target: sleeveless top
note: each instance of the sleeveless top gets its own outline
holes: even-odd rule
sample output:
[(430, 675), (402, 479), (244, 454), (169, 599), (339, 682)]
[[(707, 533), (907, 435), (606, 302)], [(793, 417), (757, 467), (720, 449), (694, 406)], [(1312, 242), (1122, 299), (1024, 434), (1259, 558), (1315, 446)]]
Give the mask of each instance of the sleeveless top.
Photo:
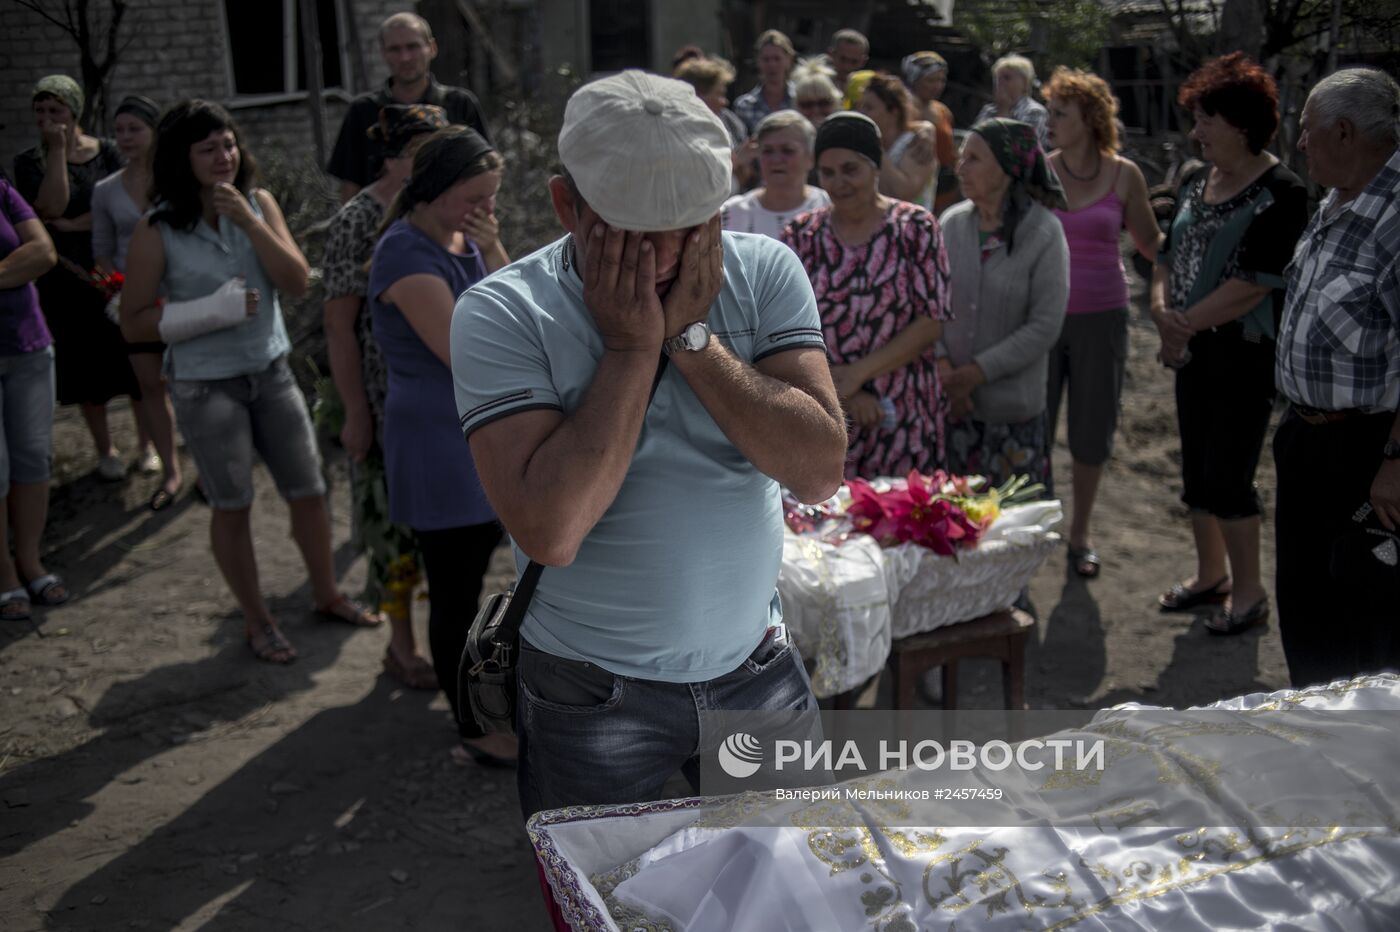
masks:
[[(884, 157), (897, 164), (917, 137), (913, 131), (904, 131), (892, 144)], [(925, 186), (910, 202), (932, 211), (934, 196), (938, 174), (938, 165), (935, 160), (934, 170)]]
[[(256, 314), (235, 326), (168, 346), (166, 358), (172, 380), (219, 380), (263, 371), (291, 348), (275, 288), (245, 232), (227, 218), (221, 218), (217, 232), (201, 217), (190, 231), (175, 230), (167, 222), (156, 222), (165, 250), (164, 292), (170, 301), (185, 301), (209, 295), (235, 276), (243, 276), (249, 289), (257, 289), (261, 295)], [(264, 217), (256, 198), (250, 195), (248, 199), (255, 216)]]
[(1062, 225), (1070, 255), (1070, 287), (1066, 314), (1093, 313), (1129, 307), (1129, 294), (1118, 240), (1124, 223), (1124, 206), (1116, 191), (1121, 165), (1119, 161), (1110, 190), (1097, 201), (1076, 210), (1053, 209)]

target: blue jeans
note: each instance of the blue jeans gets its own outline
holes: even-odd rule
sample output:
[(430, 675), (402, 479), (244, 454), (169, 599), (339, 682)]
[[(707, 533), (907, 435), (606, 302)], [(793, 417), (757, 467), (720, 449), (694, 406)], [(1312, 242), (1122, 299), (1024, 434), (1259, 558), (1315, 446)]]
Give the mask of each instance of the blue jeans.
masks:
[(0, 449), (0, 497), (6, 495), (10, 482), (33, 483), (48, 481), (51, 474), (52, 450), (52, 433), (55, 403), (55, 375), (53, 346), (17, 355), (0, 356), (0, 435), (4, 436)]
[(517, 732), (519, 739), (518, 788), (524, 818), (540, 810), (579, 805), (619, 804), (660, 799), (664, 784), (679, 770), (696, 789), (699, 754), (713, 751), (728, 735), (711, 733), (701, 712), (757, 710), (801, 710), (816, 720), (819, 711), (798, 652), (790, 643), (778, 649), (766, 640), (734, 671), (704, 682), (686, 684), (654, 681), (616, 675), (593, 664), (544, 653), (522, 639), (518, 671)]

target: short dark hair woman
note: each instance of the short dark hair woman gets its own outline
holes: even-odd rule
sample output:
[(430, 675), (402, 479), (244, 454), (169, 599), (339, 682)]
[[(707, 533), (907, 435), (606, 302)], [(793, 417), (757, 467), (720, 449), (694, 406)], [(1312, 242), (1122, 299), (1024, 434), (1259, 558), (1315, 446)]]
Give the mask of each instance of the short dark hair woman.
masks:
[(1194, 114), (1192, 134), (1208, 164), (1187, 177), (1180, 188), (1171, 228), (1153, 276), (1150, 306), (1162, 340), (1161, 360), (1177, 369), (1175, 390), (1182, 450), (1183, 501), (1190, 510), (1197, 555), (1196, 574), (1164, 591), (1159, 600), (1164, 611), (1182, 611), (1223, 602), (1223, 611), (1206, 622), (1211, 633), (1235, 634), (1268, 620), (1269, 603), (1260, 572), (1260, 503), (1253, 481), (1274, 399), (1274, 358), (1284, 270), (1307, 221), (1306, 192), (1300, 180), (1265, 149), (1278, 127), (1277, 87), (1271, 75), (1240, 52), (1210, 61), (1191, 75), (1180, 90), (1179, 103)]
[[(130, 342), (165, 340), (171, 392), (179, 427), (196, 462), (211, 509), (211, 542), (216, 562), (243, 611), (248, 645), (258, 660), (287, 664), (297, 657), (260, 594), (249, 518), (253, 499), (252, 460), (256, 449), (289, 506), (293, 536), (307, 565), (317, 617), (358, 625), (377, 625), (383, 620), (340, 594), (335, 577), (321, 463), (305, 400), (286, 360), (291, 347), (278, 300), (279, 291), (300, 297), (307, 288), (309, 269), (272, 194), (256, 186), (256, 166), (227, 110), (206, 100), (187, 100), (173, 106), (160, 121), (154, 161), (154, 211), (137, 226), (130, 244), (121, 306), (122, 328)], [(165, 304), (155, 300), (163, 288)]]

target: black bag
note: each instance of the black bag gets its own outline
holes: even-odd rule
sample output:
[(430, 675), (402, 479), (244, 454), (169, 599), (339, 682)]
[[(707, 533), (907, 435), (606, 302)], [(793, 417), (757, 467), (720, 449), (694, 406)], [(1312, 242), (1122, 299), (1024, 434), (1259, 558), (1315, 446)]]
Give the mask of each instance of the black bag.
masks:
[(487, 598), (471, 625), (458, 670), (458, 708), (461, 715), (471, 714), (484, 733), (514, 734), (516, 700), (516, 666), (519, 655), (519, 630), (543, 566), (531, 560), (517, 584), (505, 593), (495, 593)]
[[(485, 734), (515, 734), (517, 671), (520, 649), (519, 631), (544, 565), (531, 560), (515, 585), (505, 593), (496, 593), (488, 597), (471, 624), (457, 673), (458, 714), (464, 717), (470, 714)], [(653, 399), (666, 367), (667, 357), (663, 355), (659, 361), (651, 390)]]

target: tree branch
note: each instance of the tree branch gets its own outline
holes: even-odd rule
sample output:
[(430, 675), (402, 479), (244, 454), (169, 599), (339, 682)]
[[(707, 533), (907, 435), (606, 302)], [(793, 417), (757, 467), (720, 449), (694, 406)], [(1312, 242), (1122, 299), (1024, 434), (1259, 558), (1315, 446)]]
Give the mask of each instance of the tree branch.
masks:
[(58, 18), (47, 10), (34, 0), (14, 0), (17, 4), (37, 14), (47, 21), (57, 26), (72, 35), (71, 21), (66, 23)]

